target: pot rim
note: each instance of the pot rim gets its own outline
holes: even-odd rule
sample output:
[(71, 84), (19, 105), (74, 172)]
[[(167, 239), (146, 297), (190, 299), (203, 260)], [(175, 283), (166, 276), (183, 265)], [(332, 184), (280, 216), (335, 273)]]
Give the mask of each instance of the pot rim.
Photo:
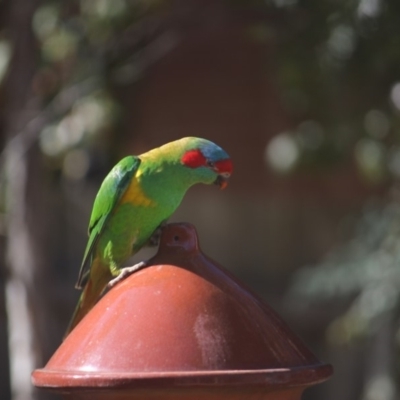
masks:
[(110, 372), (88, 371), (69, 371), (43, 368), (35, 370), (32, 374), (32, 383), (37, 387), (57, 389), (79, 390), (84, 389), (119, 388), (182, 387), (200, 386), (211, 387), (258, 386), (265, 386), (273, 388), (282, 387), (310, 386), (327, 380), (333, 374), (333, 367), (329, 364), (317, 364), (303, 367), (251, 370), (220, 370), (186, 371), (144, 372)]

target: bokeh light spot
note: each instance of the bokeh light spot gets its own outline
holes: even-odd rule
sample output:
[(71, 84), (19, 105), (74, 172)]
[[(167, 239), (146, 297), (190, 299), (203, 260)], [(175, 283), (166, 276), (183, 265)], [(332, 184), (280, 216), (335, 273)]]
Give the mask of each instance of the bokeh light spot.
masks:
[(75, 149), (68, 152), (64, 159), (63, 164), (63, 174), (69, 179), (74, 180), (78, 180), (84, 178), (88, 170), (89, 166), (89, 158), (87, 152), (81, 149)]
[(373, 137), (377, 139), (382, 139), (388, 134), (390, 127), (390, 123), (386, 115), (382, 112), (378, 110), (371, 110), (365, 115), (364, 122), (364, 126), (368, 134)]
[(278, 172), (283, 173), (289, 172), (296, 164), (299, 158), (300, 154), (298, 146), (292, 134), (284, 132), (275, 136), (268, 144), (265, 151), (265, 160), (272, 168)]
[(400, 82), (397, 82), (397, 83), (393, 85), (392, 90), (391, 88), (390, 98), (393, 104), (397, 109), (398, 110), (400, 110)]

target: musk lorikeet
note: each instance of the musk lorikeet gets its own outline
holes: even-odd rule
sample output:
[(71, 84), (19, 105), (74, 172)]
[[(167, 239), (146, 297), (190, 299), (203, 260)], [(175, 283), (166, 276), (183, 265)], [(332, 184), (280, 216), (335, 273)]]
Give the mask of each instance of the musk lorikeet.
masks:
[(121, 267), (122, 263), (148, 243), (153, 235), (179, 206), (187, 190), (193, 185), (199, 183), (209, 184), (214, 183), (224, 188), (232, 172), (232, 163), (227, 153), (221, 148), (210, 141), (194, 137), (188, 137), (169, 143), (138, 156), (127, 156), (114, 166), (103, 182), (95, 199), (88, 229), (89, 237), (80, 270), (76, 287), (83, 290), (67, 331), (68, 334), (95, 304), (105, 289), (126, 275), (146, 265), (145, 261), (127, 269)]

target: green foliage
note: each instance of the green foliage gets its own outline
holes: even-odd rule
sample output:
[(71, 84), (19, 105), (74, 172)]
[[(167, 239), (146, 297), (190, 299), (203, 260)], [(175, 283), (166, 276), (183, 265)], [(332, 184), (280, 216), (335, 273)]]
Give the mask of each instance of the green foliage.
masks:
[(38, 42), (41, 55), (33, 81), (33, 87), (36, 94), (42, 101), (44, 109), (49, 108), (51, 116), (39, 134), (39, 143), (44, 156), (50, 161), (48, 165), (62, 172), (63, 176), (69, 179), (83, 179), (89, 169), (91, 148), (108, 147), (108, 133), (114, 129), (121, 115), (119, 107), (112, 90), (113, 85), (132, 85), (140, 76), (135, 55), (140, 52), (140, 37), (144, 33), (137, 27), (147, 18), (162, 9), (163, 2), (159, 0), (77, 0), (66, 2), (59, 0), (47, 0), (36, 10), (32, 23), (32, 27)]
[(314, 301), (322, 301), (347, 299), (349, 303), (347, 311), (332, 322), (329, 328), (328, 337), (333, 343), (344, 343), (354, 339), (376, 333), (380, 326), (379, 321), (384, 315), (391, 315), (396, 318), (400, 302), (400, 205), (396, 201), (383, 207), (380, 203), (366, 207), (359, 222), (353, 239), (333, 251), (320, 265), (312, 266), (303, 269), (295, 275), (292, 295), (298, 296)]
[[(309, 171), (327, 166), (333, 167), (342, 161), (354, 162), (366, 183), (379, 184), (400, 177), (399, 140), (400, 112), (400, 51), (400, 4), (395, 0), (384, 1), (374, 0), (340, 1), (293, 0), (272, 0), (268, 2), (271, 10), (279, 11), (277, 20), (273, 25), (276, 54), (275, 60), (278, 73), (278, 84), (282, 103), (292, 118), (294, 127), (291, 133), (299, 154), (296, 164), (297, 168), (305, 168)], [(269, 33), (271, 37), (271, 24), (268, 24)]]
[[(343, 162), (354, 163), (365, 181), (376, 185), (400, 177), (400, 147), (399, 143), (400, 111), (400, 16), (400, 6), (397, 0), (354, 0), (350, 1), (314, 0), (230, 0), (226, 3), (238, 11), (257, 10), (266, 17), (264, 23), (262, 18), (247, 29), (246, 35), (265, 45), (269, 50), (273, 42), (275, 79), (281, 102), (293, 122), (291, 132), (275, 132), (279, 140), (271, 143), (274, 148), (266, 151), (265, 159), (276, 172), (287, 173), (302, 169), (309, 171), (331, 168)], [(115, 101), (110, 85), (132, 85), (142, 77), (144, 68), (142, 47), (146, 45), (148, 26), (140, 29), (147, 18), (169, 10), (173, 4), (165, 0), (74, 0), (67, 2), (59, 0), (45, 0), (36, 11), (32, 24), (40, 49), (41, 58), (34, 79), (34, 89), (45, 105), (69, 86), (91, 79), (96, 82), (92, 91), (100, 91), (109, 100), (108, 105)], [(45, 152), (50, 146), (41, 146), (47, 156), (58, 160), (54, 165), (61, 165), (63, 157), (82, 143), (89, 144), (85, 132), (80, 141), (68, 140), (56, 146), (65, 150), (51, 153)], [(0, 44), (0, 78), (7, 66), (12, 46), (3, 40)], [(115, 113), (112, 119), (96, 129), (99, 143), (107, 137), (106, 133), (117, 121), (119, 114)], [(62, 122), (65, 115), (44, 129), (41, 139), (50, 137), (51, 128)], [(115, 104), (102, 112), (107, 116), (118, 109)], [(276, 145), (286, 161), (269, 155), (275, 154)], [(59, 135), (55, 133), (53, 143), (57, 142)], [(78, 98), (92, 94), (84, 92)]]

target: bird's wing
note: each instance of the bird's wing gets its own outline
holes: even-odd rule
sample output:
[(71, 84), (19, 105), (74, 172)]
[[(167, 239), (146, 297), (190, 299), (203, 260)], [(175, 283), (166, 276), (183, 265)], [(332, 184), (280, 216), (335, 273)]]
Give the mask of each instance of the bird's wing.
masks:
[(87, 276), (90, 270), (91, 260), (94, 247), (105, 227), (108, 219), (112, 213), (115, 207), (129, 185), (132, 178), (138, 170), (141, 160), (135, 156), (128, 156), (123, 159), (112, 169), (103, 182), (95, 199), (88, 229), (89, 239), (86, 247), (77, 282), (75, 287), (80, 289), (84, 286)]

